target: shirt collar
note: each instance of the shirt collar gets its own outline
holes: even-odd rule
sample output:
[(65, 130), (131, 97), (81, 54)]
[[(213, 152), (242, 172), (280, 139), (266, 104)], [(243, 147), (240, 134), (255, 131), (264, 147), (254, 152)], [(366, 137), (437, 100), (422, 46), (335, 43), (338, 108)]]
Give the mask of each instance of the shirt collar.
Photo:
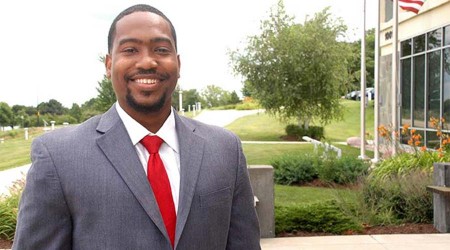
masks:
[(147, 135), (156, 135), (163, 139), (165, 143), (177, 153), (179, 152), (179, 148), (176, 130), (175, 123), (175, 118), (173, 109), (172, 108), (170, 114), (160, 129), (154, 134), (148, 130), (125, 112), (120, 106), (117, 101), (115, 106), (118, 113), (127, 131), (134, 146), (135, 146)]

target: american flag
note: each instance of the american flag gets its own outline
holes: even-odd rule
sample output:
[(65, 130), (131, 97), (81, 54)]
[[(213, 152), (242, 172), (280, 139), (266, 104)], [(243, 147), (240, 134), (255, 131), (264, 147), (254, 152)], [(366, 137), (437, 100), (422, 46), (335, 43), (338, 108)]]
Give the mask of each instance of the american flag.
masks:
[(425, 1), (426, 0), (398, 0), (399, 6), (401, 8), (404, 10), (413, 12), (417, 14), (419, 11), (419, 10)]

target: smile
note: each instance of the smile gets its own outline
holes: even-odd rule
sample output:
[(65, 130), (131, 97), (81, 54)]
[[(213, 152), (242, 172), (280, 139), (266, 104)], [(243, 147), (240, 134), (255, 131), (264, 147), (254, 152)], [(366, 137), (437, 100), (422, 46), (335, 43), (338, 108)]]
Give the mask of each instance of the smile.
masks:
[(155, 79), (136, 79), (134, 80), (136, 83), (145, 84), (154, 84), (158, 83), (159, 80)]

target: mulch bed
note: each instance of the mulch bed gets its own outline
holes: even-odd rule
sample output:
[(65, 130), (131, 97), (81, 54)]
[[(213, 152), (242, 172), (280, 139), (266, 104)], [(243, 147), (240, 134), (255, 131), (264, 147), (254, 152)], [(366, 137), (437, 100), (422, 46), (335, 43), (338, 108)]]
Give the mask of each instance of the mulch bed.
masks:
[(0, 249), (10, 249), (12, 246), (12, 242), (10, 241), (5, 240), (0, 238)]

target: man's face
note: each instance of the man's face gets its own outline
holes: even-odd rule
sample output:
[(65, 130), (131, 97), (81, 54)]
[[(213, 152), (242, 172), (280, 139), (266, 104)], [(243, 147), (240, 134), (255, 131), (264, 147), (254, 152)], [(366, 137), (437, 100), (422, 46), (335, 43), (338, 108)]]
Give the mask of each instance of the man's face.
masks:
[(148, 12), (135, 12), (124, 17), (116, 23), (116, 31), (111, 52), (106, 58), (106, 63), (107, 77), (111, 79), (119, 103), (124, 110), (129, 114), (143, 114), (164, 111), (169, 111), (171, 104), (171, 97), (179, 77), (180, 64), (179, 57), (176, 50), (169, 23), (164, 19), (158, 15)]

